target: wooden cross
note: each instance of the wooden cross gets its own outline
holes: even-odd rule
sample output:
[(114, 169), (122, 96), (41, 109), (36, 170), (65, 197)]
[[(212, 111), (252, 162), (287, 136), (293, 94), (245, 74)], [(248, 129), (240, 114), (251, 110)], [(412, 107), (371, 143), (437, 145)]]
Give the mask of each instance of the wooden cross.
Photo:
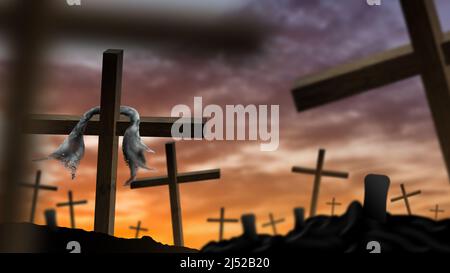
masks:
[(74, 229), (75, 227), (75, 219), (74, 206), (77, 205), (87, 204), (87, 200), (73, 201), (73, 196), (72, 191), (69, 191), (68, 194), (68, 202), (61, 203), (57, 203), (56, 206), (59, 207), (69, 206), (70, 215), (71, 221), (71, 228)]
[(130, 184), (131, 189), (150, 187), (165, 185), (169, 185), (169, 191), (171, 211), (174, 245), (177, 246), (184, 246), (182, 222), (182, 216), (178, 184), (181, 183), (194, 182), (220, 178), (220, 169), (216, 169), (192, 172), (184, 173), (178, 173), (177, 168), (175, 142), (171, 142), (165, 144), (167, 170), (168, 176), (142, 179), (138, 179)]
[[(41, 0), (39, 1), (14, 1), (5, 8), (0, 8), (0, 28), (9, 32), (13, 59), (11, 70), (10, 91), (4, 96), (7, 102), (5, 112), (7, 119), (4, 136), (5, 150), (3, 154), (0, 189), (9, 194), (0, 199), (0, 221), (8, 222), (13, 221), (21, 209), (17, 202), (22, 196), (16, 186), (22, 179), (22, 173), (16, 171), (25, 169), (28, 148), (27, 137), (23, 134), (25, 125), (29, 120), (28, 110), (32, 109), (38, 92), (38, 81), (44, 76), (41, 67), (50, 40), (67, 37), (76, 37), (85, 40), (119, 38), (132, 42), (143, 42), (154, 44), (156, 40), (165, 42), (189, 44), (193, 49), (219, 51), (227, 50), (239, 53), (243, 49), (251, 51), (261, 46), (265, 31), (261, 31), (261, 23), (248, 23), (244, 24), (232, 18), (219, 23), (215, 22), (207, 25), (201, 20), (189, 23), (179, 18), (168, 20), (167, 16), (127, 16), (123, 14), (118, 15), (79, 12), (79, 10), (67, 8), (65, 1)], [(114, 209), (115, 196), (110, 194), (107, 188), (101, 195), (110, 195), (102, 198), (104, 203), (96, 211), (94, 229), (98, 232), (113, 234), (114, 228), (114, 214), (108, 213)], [(163, 128), (173, 122), (169, 119), (157, 118), (146, 120), (154, 123), (148, 134), (166, 138), (168, 134)], [(63, 134), (69, 133), (74, 123), (73, 117), (55, 116), (48, 116), (50, 123), (63, 121)], [(119, 121), (117, 126), (119, 133), (123, 132)], [(0, 235), (10, 238), (11, 234), (2, 233)], [(59, 4), (63, 8), (55, 9), (54, 4)], [(6, 241), (0, 239), (0, 247)], [(115, 181), (109, 181), (113, 184), (111, 188), (115, 187)], [(55, 134), (49, 128), (50, 134)], [(157, 123), (161, 125), (158, 130)], [(11, 240), (14, 244), (18, 241)], [(110, 210), (105, 210), (105, 206)]]
[(238, 223), (239, 221), (238, 219), (230, 218), (225, 218), (225, 209), (223, 206), (220, 210), (220, 218), (209, 218), (208, 217), (207, 222), (219, 222), (219, 242), (223, 240), (224, 230), (224, 224), (227, 223)]
[(136, 230), (135, 237), (135, 238), (139, 238), (139, 235), (140, 231), (144, 231), (146, 232), (149, 230), (146, 228), (141, 227), (141, 221), (138, 221), (137, 225), (136, 227), (132, 226), (128, 227), (131, 229), (135, 229)]
[[(103, 57), (103, 66), (101, 83), (100, 116), (99, 118), (94, 117), (89, 123), (86, 128), (85, 135), (99, 135), (98, 150), (96, 193), (94, 231), (113, 235), (114, 231), (114, 220), (116, 187), (117, 165), (118, 137), (123, 135), (126, 129), (129, 125), (129, 121), (125, 119), (119, 119), (119, 112), (121, 96), (122, 66), (123, 60), (123, 51), (110, 49), (104, 52)], [(69, 134), (80, 118), (79, 116), (53, 115), (33, 115), (32, 121), (26, 129), (26, 132), (32, 134), (51, 134), (64, 135)], [(178, 118), (166, 117), (142, 117), (140, 124), (140, 135), (144, 137), (171, 137), (171, 130), (172, 124), (178, 120)], [(205, 120), (183, 119), (184, 126), (203, 126)]]
[(340, 203), (335, 201), (335, 197), (333, 197), (331, 202), (327, 202), (326, 204), (331, 206), (331, 216), (334, 216), (335, 208), (335, 206), (339, 206), (343, 204)]
[(36, 208), (38, 200), (38, 196), (39, 190), (45, 190), (56, 191), (59, 189), (55, 186), (42, 185), (40, 184), (41, 176), (41, 172), (39, 169), (36, 174), (35, 183), (33, 184), (24, 183), (20, 183), (20, 186), (26, 187), (33, 188), (32, 207), (31, 205), (30, 223), (34, 223), (35, 217)]
[(391, 202), (395, 202), (403, 199), (405, 203), (406, 208), (408, 213), (408, 215), (412, 215), (412, 214), (408, 198), (413, 196), (421, 194), (421, 192), (420, 190), (409, 193), (406, 192), (404, 184), (400, 184), (402, 195), (391, 199)]
[(450, 33), (442, 33), (439, 20), (433, 0), (400, 0), (401, 5), (409, 33), (412, 45), (407, 45), (384, 52), (353, 63), (342, 65), (325, 72), (307, 77), (301, 80), (292, 92), (298, 112), (302, 111), (362, 93), (373, 89), (418, 75), (422, 78), (432, 116), (446, 165), (447, 172), (450, 178), (450, 126), (448, 122), (450, 115), (450, 77), (447, 66), (450, 62)]
[(440, 205), (436, 204), (434, 209), (430, 209), (430, 212), (434, 212), (435, 216), (435, 220), (438, 220), (438, 213), (444, 212), (444, 210), (440, 209), (439, 210), (439, 206)]
[(324, 163), (325, 153), (325, 149), (320, 149), (319, 152), (317, 162), (316, 169), (307, 168), (294, 166), (292, 169), (292, 172), (308, 174), (312, 174), (315, 175), (311, 202), (310, 211), (310, 218), (316, 215), (318, 200), (320, 187), (321, 177), (324, 176), (347, 179), (349, 174), (345, 172), (331, 171), (323, 169)]
[(277, 235), (277, 231), (276, 226), (278, 223), (281, 223), (285, 221), (285, 219), (283, 218), (275, 220), (275, 219), (272, 213), (269, 213), (269, 222), (263, 224), (262, 227), (266, 227), (271, 226), (273, 231), (273, 234), (276, 235)]

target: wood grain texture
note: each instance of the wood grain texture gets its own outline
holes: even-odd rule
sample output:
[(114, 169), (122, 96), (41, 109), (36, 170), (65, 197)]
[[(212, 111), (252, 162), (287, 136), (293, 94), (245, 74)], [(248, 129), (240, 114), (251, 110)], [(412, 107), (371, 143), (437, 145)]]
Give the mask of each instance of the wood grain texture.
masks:
[(442, 47), (442, 40), (443, 36), (436, 8), (433, 0), (401, 0), (401, 4), (415, 54), (420, 64), (421, 75), (430, 109), (443, 156), (446, 164), (447, 173), (450, 177), (450, 124), (449, 120), (450, 116), (450, 76)]
[(118, 136), (116, 136), (116, 127), (119, 114), (121, 94), (122, 76), (123, 50), (107, 50), (103, 55), (102, 77), (100, 107), (100, 115), (97, 168), (95, 213), (94, 226), (94, 231), (114, 235), (114, 230), (116, 187), (118, 150)]
[[(418, 56), (414, 53), (411, 45), (406, 45), (359, 60), (344, 64), (338, 66), (323, 72), (306, 76), (299, 80), (292, 91), (296, 107), (298, 111), (303, 111), (352, 96), (366, 92), (370, 90), (418, 75), (421, 71)], [(445, 42), (442, 43), (442, 48), (445, 55), (446, 64), (450, 64), (450, 32), (445, 34)]]

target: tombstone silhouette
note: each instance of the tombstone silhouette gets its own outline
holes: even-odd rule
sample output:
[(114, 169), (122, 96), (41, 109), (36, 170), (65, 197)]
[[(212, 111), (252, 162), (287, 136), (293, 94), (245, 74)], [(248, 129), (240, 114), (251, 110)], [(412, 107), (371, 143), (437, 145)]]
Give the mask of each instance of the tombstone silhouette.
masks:
[(384, 175), (370, 174), (365, 177), (365, 183), (364, 206), (364, 213), (366, 217), (373, 219), (379, 222), (386, 222), (386, 212), (387, 198), (390, 181), (389, 177)]
[(294, 208), (294, 219), (295, 223), (294, 227), (294, 231), (299, 231), (303, 228), (304, 224), (304, 208), (300, 207), (298, 208)]
[(46, 209), (44, 212), (46, 223), (47, 226), (52, 229), (56, 229), (57, 227), (56, 214), (56, 210), (54, 209)]
[(256, 240), (258, 236), (257, 234), (256, 227), (256, 218), (254, 214), (246, 214), (241, 216), (241, 221), (243, 228), (243, 236), (247, 238), (247, 239)]

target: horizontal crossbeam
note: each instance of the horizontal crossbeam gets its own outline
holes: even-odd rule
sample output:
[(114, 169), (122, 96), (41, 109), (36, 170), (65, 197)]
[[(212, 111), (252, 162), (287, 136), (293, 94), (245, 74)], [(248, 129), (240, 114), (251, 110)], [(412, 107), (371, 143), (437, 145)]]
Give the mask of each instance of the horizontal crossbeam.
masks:
[(219, 222), (232, 223), (236, 223), (240, 221), (237, 219), (217, 219), (209, 218), (208, 217), (207, 222)]
[[(321, 173), (322, 176), (326, 176), (331, 177), (347, 179), (349, 175), (349, 173), (343, 172), (326, 170), (322, 170)], [(292, 168), (292, 172), (308, 174), (314, 175), (316, 174), (316, 170), (311, 168), (299, 167), (300, 166), (295, 166)]]
[(147, 233), (148, 229), (146, 228), (140, 228), (139, 226), (139, 228), (132, 226), (130, 226), (129, 229), (132, 229), (142, 231), (146, 231)]
[[(30, 124), (26, 128), (25, 133), (32, 134), (66, 135), (68, 135), (81, 118), (80, 116), (62, 115), (31, 115)], [(142, 117), (140, 125), (140, 135), (144, 137), (171, 137), (171, 129), (173, 124), (181, 118), (175, 117)], [(86, 128), (85, 135), (98, 135), (100, 131), (100, 123), (98, 117), (93, 117), (89, 122)], [(121, 117), (117, 125), (116, 136), (122, 136), (130, 124), (129, 120), (125, 117)], [(191, 132), (194, 132), (193, 128), (197, 123), (203, 127), (206, 122), (206, 119), (193, 119), (183, 118), (181, 122), (187, 126), (191, 125)]]
[[(177, 182), (180, 183), (197, 182), (207, 180), (216, 179), (220, 179), (220, 169), (210, 169), (212, 170), (195, 171), (193, 172), (179, 173), (177, 177)], [(137, 179), (131, 183), (131, 189), (140, 188), (160, 186), (169, 184), (169, 178), (166, 176), (162, 176), (158, 177), (152, 178)]]
[(57, 203), (56, 206), (59, 207), (74, 205), (76, 205), (87, 204), (87, 200), (80, 200), (82, 201), (67, 202), (61, 203)]
[(276, 224), (281, 223), (285, 221), (285, 219), (278, 219), (280, 220), (275, 220), (272, 222), (265, 223), (261, 226), (264, 227), (272, 226), (274, 224)]
[[(39, 185), (38, 188), (40, 189), (53, 191), (57, 191), (58, 189), (58, 187), (54, 186), (43, 185)], [(37, 186), (34, 184), (22, 183), (18, 184), (23, 187), (34, 188)]]
[[(420, 73), (420, 66), (419, 61), (411, 46), (409, 45), (400, 47), (353, 62), (341, 65), (321, 73), (311, 75), (303, 78), (297, 83), (292, 92), (294, 97), (295, 104), (298, 111), (303, 111), (348, 97), (368, 91), (372, 89), (415, 76)], [(445, 34), (445, 42), (441, 45), (445, 54), (447, 64), (450, 64), (450, 32)]]
[(391, 202), (395, 202), (403, 199), (406, 197), (411, 197), (422, 193), (421, 192), (419, 189), (418, 191), (416, 191), (409, 193), (404, 196), (403, 195), (401, 196), (396, 197), (391, 199)]

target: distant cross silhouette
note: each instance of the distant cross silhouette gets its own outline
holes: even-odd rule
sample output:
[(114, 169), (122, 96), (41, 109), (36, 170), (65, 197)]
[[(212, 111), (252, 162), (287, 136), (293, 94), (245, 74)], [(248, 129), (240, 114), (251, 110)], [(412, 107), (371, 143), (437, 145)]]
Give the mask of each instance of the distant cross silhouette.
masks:
[(292, 172), (308, 174), (312, 174), (315, 175), (313, 190), (310, 209), (310, 218), (316, 215), (318, 200), (320, 187), (321, 177), (324, 176), (347, 179), (349, 174), (345, 172), (331, 171), (323, 169), (325, 154), (325, 150), (320, 148), (318, 156), (316, 169), (307, 168), (294, 166), (292, 169)]
[(339, 206), (343, 204), (340, 203), (335, 201), (335, 197), (333, 197), (331, 202), (327, 202), (326, 204), (331, 206), (331, 216), (334, 216), (335, 208), (335, 206)]
[(39, 190), (44, 190), (57, 191), (58, 188), (54, 186), (42, 185), (40, 184), (41, 176), (41, 172), (39, 169), (36, 174), (35, 182), (34, 184), (22, 183), (19, 185), (25, 187), (33, 188), (32, 206), (31, 209), (30, 220), (28, 220), (32, 223), (34, 223), (35, 217), (36, 208), (38, 199), (38, 194)]
[(157, 186), (168, 185), (169, 189), (170, 204), (171, 210), (172, 224), (174, 243), (175, 246), (184, 246), (182, 222), (182, 216), (179, 189), (179, 183), (183, 183), (201, 181), (220, 178), (220, 169), (216, 169), (184, 173), (178, 173), (176, 155), (176, 147), (174, 142), (170, 142), (165, 144), (166, 156), (167, 176), (151, 178), (138, 179), (130, 184), (131, 189)]
[(435, 206), (435, 209), (430, 209), (430, 212), (434, 212), (435, 216), (435, 220), (438, 220), (438, 214), (442, 212), (444, 212), (444, 210), (440, 209), (439, 210), (439, 206), (437, 203)]
[(73, 196), (72, 191), (69, 191), (68, 194), (68, 202), (61, 203), (57, 203), (56, 206), (59, 207), (69, 206), (71, 222), (71, 228), (74, 229), (75, 227), (75, 220), (74, 207), (75, 205), (79, 205), (86, 204), (88, 200), (73, 201)]
[(237, 219), (225, 218), (225, 209), (223, 206), (220, 210), (220, 218), (209, 218), (208, 217), (207, 222), (219, 222), (219, 242), (223, 240), (224, 234), (224, 224), (227, 223), (237, 223), (240, 221)]
[(136, 230), (135, 237), (135, 238), (139, 238), (139, 235), (140, 231), (144, 231), (146, 232), (149, 230), (146, 228), (141, 227), (141, 221), (138, 221), (137, 225), (136, 227), (132, 226), (128, 227), (131, 229), (135, 229)]
[(263, 224), (262, 227), (266, 227), (271, 226), (273, 231), (273, 234), (275, 235), (279, 234), (277, 232), (276, 225), (285, 221), (285, 219), (283, 218), (275, 220), (275, 219), (272, 213), (270, 213), (269, 216), (269, 222)]
[(421, 194), (421, 192), (420, 190), (409, 193), (406, 192), (404, 184), (400, 184), (402, 195), (391, 199), (391, 202), (395, 202), (403, 199), (404, 200), (408, 215), (412, 215), (412, 214), (408, 198), (413, 196)]

